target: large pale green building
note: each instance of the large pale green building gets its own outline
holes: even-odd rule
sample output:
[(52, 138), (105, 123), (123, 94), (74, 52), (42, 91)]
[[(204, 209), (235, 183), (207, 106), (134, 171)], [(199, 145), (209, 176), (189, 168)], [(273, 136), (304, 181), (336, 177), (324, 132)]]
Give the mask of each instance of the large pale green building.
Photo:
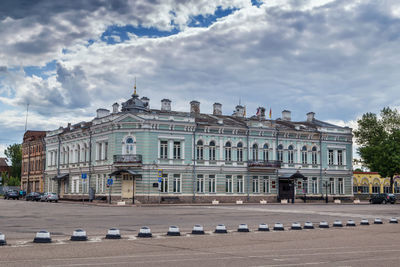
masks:
[[(319, 198), (327, 193), (332, 198), (352, 198), (352, 130), (347, 127), (341, 127), (317, 120), (313, 112), (308, 113), (304, 121), (292, 122), (290, 111), (284, 110), (281, 118), (275, 120), (265, 119), (265, 108), (259, 108), (256, 116), (246, 117), (245, 107), (238, 105), (232, 115), (222, 115), (222, 106), (218, 103), (213, 104), (213, 114), (200, 113), (200, 103), (196, 101), (190, 102), (190, 112), (180, 112), (171, 110), (171, 100), (162, 99), (160, 109), (151, 109), (147, 97), (140, 98), (135, 92), (130, 99), (123, 103), (121, 109), (116, 102), (110, 111), (106, 109), (97, 109), (97, 115), (92, 121), (79, 123), (48, 132), (46, 138), (46, 154), (45, 191), (59, 192), (60, 198), (79, 199), (89, 197), (89, 191), (95, 191), (97, 198), (106, 198), (111, 195), (112, 200), (138, 201), (144, 203), (171, 202), (210, 202), (215, 199), (224, 202), (232, 202), (238, 200), (257, 202), (261, 200), (273, 201), (304, 197)], [(107, 186), (108, 178), (113, 180), (112, 186)]]

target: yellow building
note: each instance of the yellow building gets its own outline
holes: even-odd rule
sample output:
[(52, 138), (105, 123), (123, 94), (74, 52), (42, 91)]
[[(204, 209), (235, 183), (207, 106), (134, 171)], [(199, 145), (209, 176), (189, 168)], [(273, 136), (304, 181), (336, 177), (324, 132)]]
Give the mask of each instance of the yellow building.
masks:
[[(382, 177), (376, 172), (353, 172), (353, 194), (369, 194), (388, 193), (392, 193), (392, 190), (390, 190), (390, 178), (386, 178)], [(395, 193), (400, 193), (400, 176), (396, 176), (393, 185)]]

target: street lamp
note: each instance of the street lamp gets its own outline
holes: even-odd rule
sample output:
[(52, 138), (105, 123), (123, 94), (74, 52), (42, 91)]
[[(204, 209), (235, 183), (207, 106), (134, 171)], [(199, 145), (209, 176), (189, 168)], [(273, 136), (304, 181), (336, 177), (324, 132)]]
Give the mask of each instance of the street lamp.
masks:
[(328, 203), (328, 184), (329, 186), (327, 179), (326, 181), (326, 176), (327, 170), (325, 167), (324, 172), (324, 178), (325, 180), (323, 184), (325, 187), (326, 191), (326, 195), (325, 202)]

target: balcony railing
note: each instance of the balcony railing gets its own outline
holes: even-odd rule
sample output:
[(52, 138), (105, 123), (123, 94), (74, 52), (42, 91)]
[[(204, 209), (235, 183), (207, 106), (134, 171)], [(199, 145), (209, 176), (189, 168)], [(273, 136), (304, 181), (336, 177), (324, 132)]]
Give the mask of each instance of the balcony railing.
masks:
[(129, 154), (125, 155), (113, 155), (114, 163), (142, 163), (142, 155), (138, 154)]
[(274, 160), (266, 161), (259, 161), (252, 160), (248, 161), (248, 167), (251, 168), (280, 168), (281, 166), (281, 161)]

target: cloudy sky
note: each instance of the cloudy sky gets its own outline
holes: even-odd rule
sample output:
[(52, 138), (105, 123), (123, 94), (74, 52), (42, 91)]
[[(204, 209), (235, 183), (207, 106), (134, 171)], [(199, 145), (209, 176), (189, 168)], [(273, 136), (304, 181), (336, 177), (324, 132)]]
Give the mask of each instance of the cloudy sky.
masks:
[(272, 108), (272, 118), (278, 118), (283, 109), (291, 110), (293, 120), (303, 120), (307, 112), (314, 111), (318, 119), (354, 127), (356, 119), (366, 112), (377, 112), (384, 106), (398, 106), (400, 95), (400, 41), (400, 2), (393, 0), (370, 1), (342, 0), (264, 0), (167, 0), (131, 1), (119, 0), (55, 1), (51, 0), (33, 1), (1, 0), (0, 6), (0, 157), (6, 145), (22, 142), (27, 104), (29, 103), (28, 130), (51, 130), (67, 124), (92, 119), (97, 108), (110, 108), (114, 102), (121, 102), (130, 97), (136, 76), (139, 95), (149, 97), (151, 108), (159, 108), (161, 98), (170, 98), (174, 110), (188, 111), (190, 100), (201, 101), (201, 111), (210, 113), (214, 102), (223, 103), (223, 113), (230, 114), (239, 102), (247, 106), (247, 115), (255, 114), (257, 106)]

